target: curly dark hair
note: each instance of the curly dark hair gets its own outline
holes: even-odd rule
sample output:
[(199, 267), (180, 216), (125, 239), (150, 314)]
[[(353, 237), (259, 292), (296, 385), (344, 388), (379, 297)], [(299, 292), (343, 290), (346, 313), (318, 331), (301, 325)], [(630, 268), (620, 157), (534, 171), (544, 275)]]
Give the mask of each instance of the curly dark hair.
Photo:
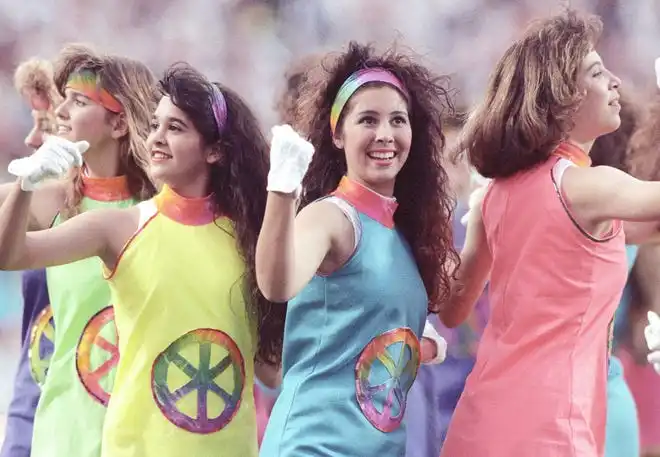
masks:
[[(159, 83), (162, 93), (170, 97), (173, 104), (186, 113), (202, 136), (207, 145), (217, 144), (227, 158), (211, 166), (211, 182), (209, 191), (213, 193), (217, 212), (225, 214), (232, 220), (239, 250), (246, 264), (245, 292), (250, 314), (256, 320), (259, 337), (257, 357), (260, 361), (275, 365), (279, 364), (281, 356), (286, 305), (267, 301), (256, 286), (255, 255), (257, 241), (265, 213), (267, 176), (269, 168), (269, 146), (259, 127), (259, 123), (250, 109), (238, 94), (219, 83), (212, 83), (203, 75), (186, 63), (177, 63), (168, 68)], [(212, 108), (213, 84), (223, 93), (227, 107), (227, 122), (221, 134), (218, 130)]]
[(637, 128), (640, 118), (640, 109), (635, 99), (626, 91), (620, 91), (620, 115), (621, 123), (619, 128), (613, 132), (600, 137), (595, 141), (590, 152), (591, 159), (594, 166), (604, 165), (617, 168), (629, 174), (632, 170), (632, 161), (630, 141)]
[(646, 109), (642, 111), (638, 125), (630, 140), (630, 148), (631, 174), (639, 179), (648, 180), (660, 180), (660, 154), (658, 154), (658, 144), (660, 144), (660, 90), (656, 89), (650, 98), (650, 102), (644, 104)]
[(572, 118), (582, 98), (582, 94), (577, 85), (577, 79), (582, 61), (598, 42), (603, 24), (597, 16), (582, 16), (569, 9), (562, 14), (534, 23), (526, 32), (522, 38), (510, 46), (496, 66), (488, 83), (485, 98), (476, 108), (470, 117), (462, 134), (462, 140), (456, 149), (458, 154), (465, 150), (471, 162), (481, 175), (490, 178), (506, 177), (544, 162), (573, 127)]
[[(154, 89), (156, 80), (147, 66), (138, 61), (124, 57), (99, 53), (91, 48), (80, 44), (70, 44), (63, 48), (54, 63), (54, 80), (55, 86), (60, 95), (64, 96), (66, 85), (71, 74), (80, 71), (90, 71), (97, 75), (101, 86), (120, 102), (124, 110), (128, 127), (128, 134), (121, 139), (120, 172), (126, 175), (128, 187), (134, 198), (141, 201), (150, 198), (156, 193), (156, 189), (146, 171), (148, 167), (148, 158), (146, 139), (149, 133), (150, 120), (157, 103), (157, 94)], [(83, 194), (82, 172), (80, 168), (75, 168), (69, 174), (69, 184), (61, 213), (66, 219), (78, 213)], [(108, 116), (116, 115), (108, 111)]]
[[(449, 296), (451, 277), (459, 259), (452, 242), (452, 214), (454, 206), (447, 174), (442, 165), (444, 142), (442, 120), (444, 112), (452, 108), (446, 77), (437, 77), (426, 68), (414, 61), (412, 57), (393, 48), (379, 56), (372, 46), (350, 42), (346, 51), (330, 61), (325, 59), (320, 66), (322, 70), (303, 82), (300, 92), (297, 122), (315, 147), (316, 152), (303, 182), (304, 193), (301, 203), (301, 208), (333, 191), (347, 170), (346, 158), (335, 147), (330, 126), (331, 107), (342, 83), (355, 71), (369, 67), (383, 68), (395, 74), (404, 84), (410, 95), (409, 114), (412, 132), (412, 140), (409, 157), (397, 177), (393, 193), (400, 205), (394, 216), (396, 225), (410, 245), (429, 298), (428, 310), (437, 313)], [(339, 130), (343, 121), (340, 117), (338, 125)]]
[(300, 90), (303, 83), (312, 71), (321, 64), (321, 57), (313, 54), (302, 58), (292, 64), (285, 74), (285, 78), (286, 86), (277, 99), (275, 105), (281, 123), (289, 124), (297, 128), (296, 121), (296, 112), (300, 95)]

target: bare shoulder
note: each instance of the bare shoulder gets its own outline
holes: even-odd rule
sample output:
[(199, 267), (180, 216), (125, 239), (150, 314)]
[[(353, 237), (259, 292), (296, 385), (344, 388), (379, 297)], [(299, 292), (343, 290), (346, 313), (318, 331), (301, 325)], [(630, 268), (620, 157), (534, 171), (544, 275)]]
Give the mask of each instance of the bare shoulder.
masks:
[(299, 227), (310, 228), (314, 228), (325, 232), (332, 236), (338, 235), (348, 227), (352, 227), (350, 222), (338, 205), (326, 200), (321, 200), (312, 203), (302, 209), (296, 218), (296, 225)]

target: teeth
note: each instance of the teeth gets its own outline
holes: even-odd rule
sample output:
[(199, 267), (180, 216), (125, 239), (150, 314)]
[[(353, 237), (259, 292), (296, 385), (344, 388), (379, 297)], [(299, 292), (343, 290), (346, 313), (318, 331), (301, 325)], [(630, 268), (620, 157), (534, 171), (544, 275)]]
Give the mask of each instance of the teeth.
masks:
[(152, 157), (156, 159), (167, 159), (171, 157), (161, 152), (154, 152), (153, 154), (152, 152)]
[(369, 157), (377, 159), (386, 160), (393, 159), (396, 153), (392, 152), (373, 152), (368, 154)]

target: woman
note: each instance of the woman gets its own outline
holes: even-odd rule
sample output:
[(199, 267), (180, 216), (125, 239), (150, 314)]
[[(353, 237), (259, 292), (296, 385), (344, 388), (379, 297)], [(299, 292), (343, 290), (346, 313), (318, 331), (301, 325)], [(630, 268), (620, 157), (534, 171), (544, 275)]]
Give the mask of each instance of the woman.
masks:
[(594, 48), (601, 30), (600, 20), (570, 11), (537, 23), (506, 51), (489, 82), (487, 96), (467, 123), (463, 144), (479, 174), (493, 180), (475, 211), (471, 211), (466, 242), (449, 303), (439, 314), (445, 325), (454, 326), (465, 320), (490, 274), (489, 293), (492, 313), (479, 346), (476, 364), (459, 402), (441, 453), (450, 457), (593, 456), (604, 454), (607, 374), (613, 317), (628, 273), (621, 220), (648, 221), (660, 218), (660, 183), (640, 181), (613, 167), (590, 167), (588, 152), (596, 139), (619, 128), (619, 80), (605, 66)]
[[(254, 270), (254, 251), (264, 209), (267, 166), (267, 144), (260, 132), (256, 118), (237, 94), (210, 81), (186, 64), (169, 67), (160, 83), (162, 97), (153, 116), (148, 141), (152, 177), (165, 185), (157, 196), (133, 208), (88, 212), (50, 230), (27, 234), (20, 229), (26, 214), (16, 211), (23, 219), (7, 218), (8, 212), (0, 213), (0, 226), (3, 230), (1, 267), (11, 269), (66, 263), (96, 256), (100, 257), (113, 296), (121, 357), (104, 428), (102, 456), (162, 457), (187, 455), (212, 456), (221, 448), (224, 456), (249, 457), (257, 454), (256, 428), (252, 388), (255, 370), (266, 384), (273, 384), (282, 336), (283, 308), (273, 307), (258, 294)], [(80, 145), (70, 142), (46, 143), (29, 160), (24, 169), (31, 171), (19, 180), (38, 181), (45, 175), (58, 174), (82, 157)], [(16, 206), (31, 198), (30, 192), (21, 191), (17, 183), (8, 202)]]
[[(261, 291), (273, 301), (289, 301), (286, 321), (282, 389), (270, 417), (261, 450), (262, 456), (277, 457), (304, 455), (343, 456), (404, 455), (406, 395), (415, 378), (420, 361), (420, 343), (427, 310), (436, 310), (446, 294), (450, 273), (445, 265), (455, 257), (451, 237), (451, 201), (447, 176), (440, 163), (444, 139), (440, 121), (448, 93), (429, 71), (398, 52), (377, 55), (372, 48), (353, 43), (332, 65), (322, 64), (321, 83), (314, 77), (305, 82), (298, 103), (301, 131), (309, 132), (311, 145), (286, 125), (273, 129), (266, 212), (257, 247), (257, 277)], [(301, 212), (296, 216), (296, 196), (302, 186)]]
[[(54, 74), (55, 87), (63, 99), (55, 110), (58, 137), (50, 136), (45, 143), (83, 141), (89, 145), (83, 166), (72, 169), (66, 179), (45, 184), (33, 193), (35, 197), (15, 208), (11, 200), (16, 190), (14, 185), (5, 186), (1, 211), (9, 217), (27, 217), (27, 229), (33, 231), (44, 230), (91, 209), (102, 208), (127, 207), (153, 194), (154, 188), (142, 167), (150, 112), (155, 103), (152, 73), (142, 64), (127, 58), (99, 54), (88, 48), (78, 45), (65, 47), (56, 60)], [(88, 260), (61, 266), (48, 265), (47, 274), (53, 324), (57, 331), (57, 337), (35, 416), (32, 445), (32, 456), (82, 456), (99, 457), (101, 450), (101, 433), (107, 405), (112, 386), (117, 358), (115, 329), (109, 289), (100, 276), (98, 259)], [(12, 166), (19, 168), (30, 162), (28, 158), (15, 160)], [(35, 352), (39, 352), (37, 339), (35, 334)], [(48, 318), (43, 327), (48, 330)]]
[[(21, 353), (12, 397), (7, 416), (4, 441), (0, 453), (0, 457), (29, 457), (31, 452), (32, 433), (35, 413), (40, 395), (40, 386), (44, 383), (53, 348), (54, 336), (52, 325), (52, 312), (49, 306), (48, 292), (46, 286), (46, 274), (44, 269), (24, 272), (22, 278), (23, 299), (24, 303), (21, 337)], [(45, 60), (31, 59), (20, 64), (15, 71), (14, 80), (16, 90), (26, 99), (32, 110), (33, 126), (25, 139), (25, 145), (29, 148), (35, 150), (42, 145), (45, 135), (52, 134), (55, 129), (55, 119), (53, 108), (62, 100), (53, 82), (53, 71), (51, 63)]]

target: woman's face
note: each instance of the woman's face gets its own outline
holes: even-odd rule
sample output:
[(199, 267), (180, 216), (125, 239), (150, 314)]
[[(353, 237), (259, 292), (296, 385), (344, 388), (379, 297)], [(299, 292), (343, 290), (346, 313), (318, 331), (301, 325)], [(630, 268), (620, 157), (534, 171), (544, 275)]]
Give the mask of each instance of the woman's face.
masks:
[(590, 143), (600, 136), (610, 133), (619, 128), (621, 121), (619, 115), (620, 108), (618, 91), (621, 81), (610, 71), (604, 65), (600, 56), (596, 51), (592, 51), (583, 59), (578, 75), (578, 86), (585, 96), (573, 117), (574, 127), (570, 133), (570, 138), (580, 144)]
[(410, 151), (412, 135), (407, 103), (405, 99), (399, 91), (387, 85), (363, 87), (353, 95), (347, 104), (342, 123), (333, 140), (336, 147), (344, 151), (346, 159), (349, 177), (381, 194), (391, 196), (393, 193), (396, 176), (407, 161)]

